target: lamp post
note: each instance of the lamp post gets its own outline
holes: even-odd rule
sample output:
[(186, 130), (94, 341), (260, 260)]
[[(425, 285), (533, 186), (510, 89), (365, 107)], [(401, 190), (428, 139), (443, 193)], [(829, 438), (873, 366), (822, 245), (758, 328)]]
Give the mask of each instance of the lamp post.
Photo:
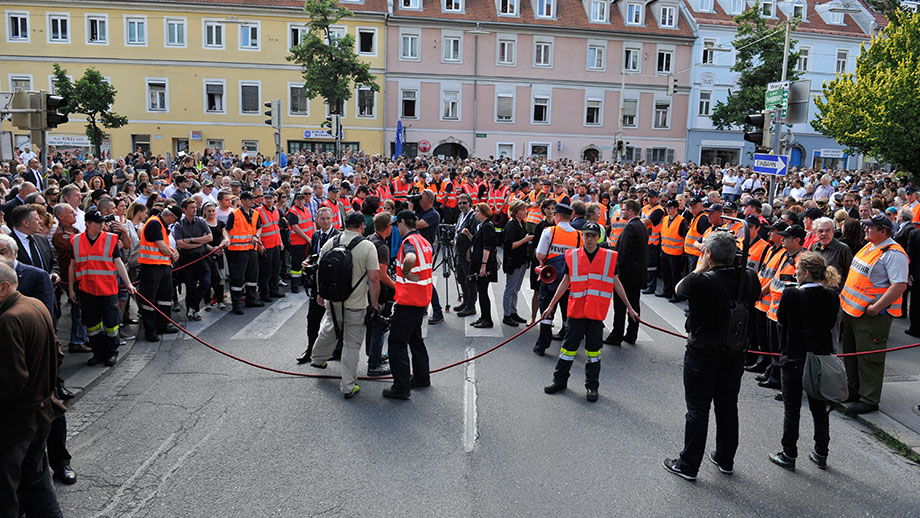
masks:
[(474, 82), (473, 101), (473, 127), (472, 150), (472, 155), (476, 156), (478, 120), (478, 39), (479, 35), (487, 35), (492, 33), (481, 28), (481, 23), (476, 21), (475, 29), (464, 31), (465, 33), (474, 35), (474, 65), (473, 78)]

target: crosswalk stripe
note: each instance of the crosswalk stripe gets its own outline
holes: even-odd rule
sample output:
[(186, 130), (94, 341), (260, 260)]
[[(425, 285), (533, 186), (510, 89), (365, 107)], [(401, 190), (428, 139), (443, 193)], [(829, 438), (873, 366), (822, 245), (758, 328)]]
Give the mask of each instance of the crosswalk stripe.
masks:
[[(184, 327), (192, 334), (199, 336), (211, 326), (229, 314), (229, 309), (221, 311), (217, 309), (216, 304), (211, 311), (201, 311), (202, 321), (188, 321)], [(188, 335), (183, 333), (182, 338), (184, 340), (191, 340), (192, 338)]]
[(270, 338), (295, 314), (299, 311), (308, 300), (304, 297), (290, 297), (288, 298), (280, 299), (273, 303), (255, 318), (250, 321), (246, 326), (231, 337), (232, 340), (247, 339), (266, 339)]

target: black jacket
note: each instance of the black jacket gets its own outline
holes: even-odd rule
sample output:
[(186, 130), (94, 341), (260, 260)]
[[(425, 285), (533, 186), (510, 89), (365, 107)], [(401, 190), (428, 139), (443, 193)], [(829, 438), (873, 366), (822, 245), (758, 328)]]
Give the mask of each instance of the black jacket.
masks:
[(478, 224), (478, 221), (471, 210), (469, 215), (465, 221), (463, 221), (463, 214), (460, 214), (458, 219), (457, 236), (455, 242), (455, 252), (460, 258), (465, 259), (466, 253), (470, 249), (472, 242), (471, 238), (462, 233), (463, 228), (469, 229), (470, 235), (474, 235)]
[(494, 226), (489, 219), (480, 225), (472, 240), (470, 267), (470, 273), (479, 273), (482, 265), (482, 260), (485, 249), (490, 251), (486, 266), (487, 276), (489, 282), (497, 282), (497, 269), (496, 246), (497, 240)]
[(504, 244), (503, 271), (509, 274), (518, 268), (529, 263), (528, 256), (528, 244), (524, 244), (516, 248), (513, 248), (513, 243), (519, 241), (527, 236), (527, 232), (519, 222), (515, 219), (511, 219), (503, 230), (504, 238)]
[(832, 332), (838, 316), (840, 305), (838, 292), (834, 289), (822, 286), (807, 287), (788, 287), (784, 289), (777, 311), (777, 317), (780, 328), (780, 342), (781, 364), (804, 362), (806, 352), (825, 355), (833, 352)]
[(629, 221), (618, 239), (616, 250), (618, 254), (616, 269), (621, 279), (646, 279), (647, 273), (646, 261), (648, 242), (648, 234), (646, 226), (641, 222), (640, 218), (636, 217)]
[(43, 269), (49, 274), (54, 273), (60, 274), (60, 268), (57, 261), (56, 255), (52, 249), (48, 240), (43, 236), (39, 234), (33, 235), (32, 239), (35, 243), (41, 258), (42, 263), (41, 266), (32, 261), (27, 250), (29, 246), (28, 241), (22, 243), (15, 231), (10, 234), (17, 243), (19, 249), (17, 257), (18, 262)]

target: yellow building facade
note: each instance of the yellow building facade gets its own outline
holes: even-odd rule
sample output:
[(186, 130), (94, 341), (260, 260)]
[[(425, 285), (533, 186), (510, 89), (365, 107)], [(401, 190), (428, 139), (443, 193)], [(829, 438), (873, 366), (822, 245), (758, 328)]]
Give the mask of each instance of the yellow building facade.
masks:
[[(292, 45), (299, 41), (308, 21), (302, 2), (270, 0), (230, 2), (216, 0), (191, 3), (177, 1), (145, 2), (36, 2), (4, 3), (0, 10), (5, 19), (0, 37), (0, 91), (31, 90), (53, 91), (53, 63), (59, 63), (75, 81), (90, 67), (97, 69), (117, 90), (113, 111), (130, 119), (125, 127), (109, 130), (111, 154), (118, 157), (139, 147), (161, 155), (185, 150), (200, 151), (207, 147), (272, 156), (275, 152), (274, 131), (266, 122), (264, 102), (281, 99), (282, 149), (289, 152), (300, 150), (324, 151), (334, 149), (334, 140), (322, 136), (328, 110), (322, 98), (307, 100), (302, 94), (303, 80), (299, 66), (286, 60)], [(384, 11), (376, 12), (363, 2), (341, 2), (355, 13), (332, 29), (337, 36), (347, 32), (356, 38), (355, 52), (369, 64), (381, 88), (378, 93), (357, 87), (345, 105), (342, 120), (345, 146), (371, 153), (383, 153), (383, 126), (385, 47)], [(70, 122), (50, 131), (49, 143), (65, 148), (85, 147), (84, 116), (72, 113)], [(27, 134), (4, 121), (1, 130), (12, 131), (18, 145), (29, 139)]]

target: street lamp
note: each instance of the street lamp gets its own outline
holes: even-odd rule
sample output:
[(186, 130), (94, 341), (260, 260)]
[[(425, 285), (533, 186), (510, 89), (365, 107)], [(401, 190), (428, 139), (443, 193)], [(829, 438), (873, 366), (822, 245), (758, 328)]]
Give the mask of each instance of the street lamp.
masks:
[(476, 22), (474, 29), (464, 31), (465, 33), (474, 35), (474, 72), (473, 77), (474, 81), (473, 104), (473, 127), (472, 150), (472, 155), (476, 156), (477, 137), (476, 137), (478, 125), (478, 39), (479, 35), (487, 35), (492, 33), (481, 28), (481, 22)]

